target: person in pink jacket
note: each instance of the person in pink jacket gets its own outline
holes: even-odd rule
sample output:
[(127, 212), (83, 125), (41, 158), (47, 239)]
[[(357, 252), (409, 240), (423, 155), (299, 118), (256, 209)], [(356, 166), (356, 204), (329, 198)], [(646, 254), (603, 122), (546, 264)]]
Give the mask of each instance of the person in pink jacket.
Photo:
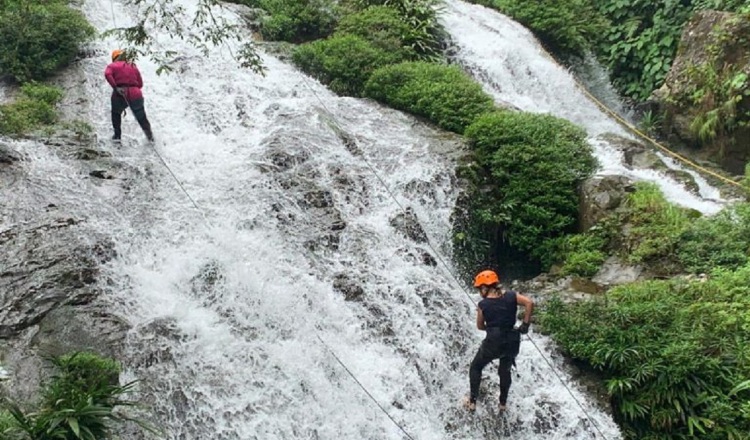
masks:
[(136, 65), (126, 60), (124, 51), (117, 49), (112, 52), (112, 63), (107, 66), (104, 73), (106, 79), (113, 89), (111, 97), (111, 116), (114, 133), (113, 140), (119, 141), (121, 137), (121, 115), (129, 106), (149, 141), (154, 140), (150, 124), (146, 116), (142, 91), (143, 83), (140, 73)]

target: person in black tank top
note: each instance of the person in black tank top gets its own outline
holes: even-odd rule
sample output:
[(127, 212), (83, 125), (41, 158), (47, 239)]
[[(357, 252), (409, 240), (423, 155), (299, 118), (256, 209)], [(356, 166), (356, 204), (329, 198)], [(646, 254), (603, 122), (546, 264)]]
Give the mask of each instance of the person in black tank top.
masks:
[[(501, 290), (499, 276), (493, 271), (487, 270), (479, 273), (475, 278), (474, 286), (478, 288), (483, 299), (479, 302), (477, 310), (476, 323), (478, 330), (486, 330), (486, 336), (472, 362), (470, 368), (470, 394), (465, 403), (466, 407), (471, 411), (475, 411), (483, 368), (494, 359), (499, 359), (498, 373), (500, 378), (499, 410), (503, 412), (506, 408), (508, 395), (511, 384), (511, 368), (519, 351), (520, 345), (520, 335), (528, 332), (533, 307), (533, 303), (529, 298), (514, 291)], [(518, 305), (524, 306), (525, 310), (522, 325), (515, 327)]]

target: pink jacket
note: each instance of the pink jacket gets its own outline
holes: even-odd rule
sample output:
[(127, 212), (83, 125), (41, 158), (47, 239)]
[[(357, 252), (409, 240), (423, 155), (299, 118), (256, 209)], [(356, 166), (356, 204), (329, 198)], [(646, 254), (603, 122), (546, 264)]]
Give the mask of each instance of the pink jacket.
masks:
[(130, 101), (143, 98), (142, 92), (143, 82), (139, 71), (135, 64), (130, 63), (123, 61), (115, 61), (108, 65), (105, 70), (104, 74), (107, 81), (113, 88), (120, 87), (127, 88), (126, 99)]

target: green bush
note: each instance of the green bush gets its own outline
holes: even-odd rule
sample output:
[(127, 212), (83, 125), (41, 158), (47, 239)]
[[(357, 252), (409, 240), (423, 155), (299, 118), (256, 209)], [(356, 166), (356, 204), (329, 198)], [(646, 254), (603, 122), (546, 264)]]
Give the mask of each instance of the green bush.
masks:
[(336, 31), (337, 35), (349, 34), (355, 35), (368, 41), (376, 47), (398, 55), (401, 60), (413, 60), (418, 56), (410, 41), (412, 33), (412, 28), (405, 20), (396, 9), (384, 6), (374, 6), (342, 18), (339, 23)]
[(608, 28), (609, 24), (594, 7), (592, 2), (588, 0), (567, 0), (563, 2), (556, 0), (539, 0), (535, 1), (515, 0), (479, 0), (478, 3), (497, 9), (513, 18), (531, 30), (550, 50), (564, 56), (569, 55), (582, 56), (599, 38), (602, 32)]
[(260, 32), (263, 37), (268, 40), (298, 43), (324, 38), (332, 33), (335, 27), (337, 19), (337, 14), (333, 3), (328, 0), (260, 0), (260, 7), (267, 11), (269, 15), (261, 20), (260, 27)]
[(561, 248), (557, 251), (564, 255), (563, 260), (564, 262), (561, 269), (561, 275), (576, 275), (584, 277), (592, 277), (597, 273), (606, 259), (607, 255), (603, 250), (607, 244), (607, 240), (595, 230), (582, 234), (569, 235), (563, 238)]
[(22, 96), (16, 101), (10, 104), (0, 106), (0, 133), (18, 135), (43, 126), (53, 124), (58, 120), (55, 105), (62, 99), (62, 92), (60, 88), (33, 83), (29, 83), (22, 86)]
[(685, 269), (694, 273), (707, 273), (714, 268), (719, 267), (734, 269), (747, 264), (750, 251), (750, 204), (742, 203), (727, 209), (712, 217), (703, 218), (691, 223), (679, 236), (676, 248), (679, 259)]
[(72, 62), (77, 54), (79, 45), (91, 39), (95, 34), (95, 30), (86, 20), (81, 13), (70, 8), (65, 3), (22, 1), (8, 1), (0, 11), (0, 72), (11, 76), (20, 82), (44, 79), (56, 71)]
[[(99, 440), (109, 438), (112, 433), (112, 424), (130, 420), (126, 415), (114, 412), (115, 407), (132, 405), (132, 402), (121, 400), (121, 396), (131, 391), (134, 383), (118, 386), (119, 365), (113, 360), (104, 358), (92, 353), (76, 353), (52, 359), (57, 371), (43, 391), (43, 399), (37, 411), (27, 413), (14, 403), (6, 402), (4, 406), (13, 419), (6, 422), (5, 438), (23, 440)], [(154, 431), (137, 420), (132, 420), (149, 430)]]
[(669, 273), (678, 271), (680, 267), (675, 267), (674, 254), (679, 237), (688, 226), (700, 213), (680, 207), (668, 202), (657, 185), (643, 182), (636, 184), (636, 191), (629, 195), (626, 204), (628, 211), (623, 222), (632, 225), (623, 239), (621, 249), (630, 263), (651, 263), (652, 270)]
[(45, 405), (55, 406), (61, 403), (74, 407), (91, 398), (94, 403), (107, 402), (113, 398), (110, 392), (111, 388), (117, 385), (120, 372), (120, 365), (112, 359), (104, 358), (92, 353), (82, 352), (60, 357), (53, 360), (53, 364), (57, 367), (58, 373), (45, 389), (44, 398)]
[(496, 112), (482, 116), (466, 130), (465, 134), (474, 149), (479, 166), (484, 170), (474, 197), (475, 202), (476, 220), (502, 230), (502, 236), (518, 249), (549, 263), (547, 258), (556, 244), (554, 239), (573, 230), (577, 223), (579, 202), (578, 185), (593, 173), (597, 165), (584, 130), (567, 121), (548, 115), (514, 112)]
[(600, 371), (608, 389), (616, 416), (622, 427), (626, 439), (743, 439), (750, 430), (750, 316), (750, 267), (746, 266), (734, 272), (718, 269), (706, 282), (681, 280), (644, 282), (615, 288), (609, 291), (606, 298), (574, 304), (551, 300), (540, 314), (540, 323), (568, 354)]
[(447, 34), (443, 28), (438, 16), (441, 0), (344, 0), (345, 4), (357, 10), (365, 10), (374, 6), (385, 6), (395, 9), (410, 27), (409, 33), (403, 37), (406, 44), (410, 47), (423, 59), (439, 60), (441, 56), (443, 42), (447, 39)]
[(302, 45), (293, 52), (293, 60), (302, 70), (326, 84), (337, 94), (349, 96), (361, 96), (365, 83), (375, 69), (388, 64), (399, 61), (398, 54), (388, 52), (374, 46), (362, 38), (352, 35), (343, 35)]
[(458, 67), (422, 62), (407, 62), (381, 68), (374, 72), (365, 86), (365, 95), (385, 103), (391, 106), (426, 118), (444, 129), (461, 133), (479, 116), (492, 110), (494, 106), (492, 98), (483, 91), (480, 85), (475, 82)]

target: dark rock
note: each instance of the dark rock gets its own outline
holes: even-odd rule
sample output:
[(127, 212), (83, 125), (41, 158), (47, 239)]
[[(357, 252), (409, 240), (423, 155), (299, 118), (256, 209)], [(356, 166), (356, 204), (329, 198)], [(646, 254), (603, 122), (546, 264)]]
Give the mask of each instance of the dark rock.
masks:
[(363, 296), (365, 292), (358, 281), (353, 279), (346, 274), (342, 273), (335, 275), (333, 285), (334, 290), (342, 293), (347, 301), (358, 300)]
[(90, 171), (89, 175), (96, 178), (108, 180), (114, 179), (114, 177), (106, 170), (94, 170)]
[(394, 227), (398, 231), (403, 234), (408, 238), (418, 243), (427, 243), (428, 239), (413, 209), (409, 206), (404, 212), (400, 212), (393, 217), (390, 221), (390, 225)]
[(63, 304), (83, 304), (89, 302), (99, 294), (95, 285), (101, 261), (111, 258), (113, 251), (106, 251), (111, 245), (92, 237), (77, 220), (70, 218), (54, 218), (31, 226), (15, 227), (0, 233), (0, 311), (0, 338), (7, 338), (42, 320), (46, 314)]
[(103, 158), (111, 157), (111, 153), (91, 148), (81, 148), (74, 153), (74, 157), (75, 159), (88, 161)]
[(589, 179), (584, 182), (581, 188), (580, 207), (580, 225), (582, 230), (586, 231), (603, 218), (620, 208), (626, 197), (627, 193), (634, 191), (634, 186), (632, 181), (628, 178), (624, 176), (612, 175), (614, 176), (597, 176)]
[(3, 143), (0, 143), (0, 164), (7, 165), (13, 164), (15, 162), (22, 160), (22, 156), (9, 146)]

